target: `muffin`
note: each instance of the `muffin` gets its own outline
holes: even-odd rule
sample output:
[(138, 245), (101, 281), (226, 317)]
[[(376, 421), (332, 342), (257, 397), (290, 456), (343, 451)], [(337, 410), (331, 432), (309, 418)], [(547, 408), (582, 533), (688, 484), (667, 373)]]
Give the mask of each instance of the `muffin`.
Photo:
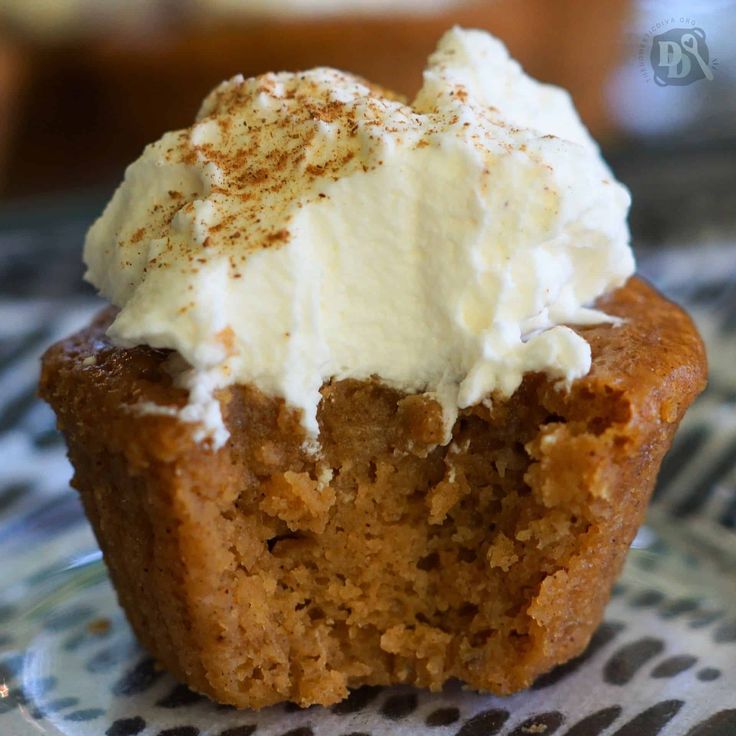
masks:
[(626, 228), (628, 193), (612, 177), (564, 92), (528, 79), (499, 42), (483, 32), (455, 29), (444, 35), (425, 72), (423, 87), (411, 105), (359, 78), (326, 68), (230, 80), (211, 92), (192, 128), (167, 134), (136, 161), (85, 242), (87, 276), (113, 303), (89, 328), (52, 347), (44, 356), (40, 393), (53, 406), (68, 444), (78, 489), (130, 623), (143, 645), (178, 679), (221, 702), (252, 709), (288, 700), (303, 706), (334, 704), (360, 685), (409, 683), (437, 690), (451, 677), (483, 691), (511, 694), (584, 649), (600, 618), (679, 420), (705, 384), (704, 346), (688, 316), (636, 276)]

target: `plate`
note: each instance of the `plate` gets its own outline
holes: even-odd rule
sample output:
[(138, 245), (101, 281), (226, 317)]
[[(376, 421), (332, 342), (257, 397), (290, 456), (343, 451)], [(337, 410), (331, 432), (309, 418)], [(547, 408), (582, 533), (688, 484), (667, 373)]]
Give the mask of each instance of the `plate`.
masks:
[[(57, 549), (58, 560), (19, 579), (0, 605), (2, 653), (0, 659), (0, 731), (3, 735), (60, 734), (67, 736), (247, 736), (256, 732), (265, 736), (420, 733), (529, 736), (541, 734), (644, 736), (655, 734), (736, 734), (736, 711), (723, 706), (736, 703), (736, 579), (728, 580), (723, 573), (736, 569), (733, 542), (724, 532), (712, 528), (708, 545), (703, 545), (686, 524), (654, 512), (650, 523), (640, 531), (602, 623), (584, 654), (539, 679), (530, 690), (505, 699), (466, 691), (453, 682), (440, 694), (409, 688), (364, 688), (354, 691), (347, 701), (330, 709), (275, 706), (256, 713), (218, 706), (175, 682), (139, 648), (118, 606), (99, 555), (83, 526), (66, 539), (71, 555)], [(18, 555), (19, 567), (25, 567), (25, 556), (38, 554), (38, 549)]]
[[(540, 678), (530, 690), (505, 698), (476, 694), (452, 682), (440, 694), (409, 688), (361, 688), (334, 708), (278, 706), (255, 713), (216, 705), (173, 681), (139, 648), (117, 604), (96, 545), (74, 493), (67, 488), (70, 471), (50, 410), (35, 398), (38, 357), (45, 346), (86, 322), (100, 304), (75, 288), (79, 274), (68, 269), (39, 277), (40, 262), (27, 240), (7, 249), (13, 268), (0, 255), (0, 274), (23, 286), (0, 300), (0, 736), (59, 734), (71, 736), (338, 736), (435, 734), (469, 736), (736, 736), (736, 373), (732, 370), (736, 357), (736, 246), (717, 246), (708, 251), (667, 251), (641, 260), (642, 268), (664, 291), (689, 307), (708, 343), (711, 361), (710, 386), (688, 415), (663, 466), (648, 521), (638, 535), (600, 627), (583, 655)], [(45, 296), (33, 298), (35, 278)], [(44, 240), (44, 257), (56, 251)], [(53, 279), (53, 295), (44, 285)]]

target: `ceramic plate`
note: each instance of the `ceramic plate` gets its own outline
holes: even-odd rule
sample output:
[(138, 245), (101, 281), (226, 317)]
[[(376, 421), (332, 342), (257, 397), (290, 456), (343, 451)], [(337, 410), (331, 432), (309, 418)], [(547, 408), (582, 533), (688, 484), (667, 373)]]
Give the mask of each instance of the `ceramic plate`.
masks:
[[(29, 252), (28, 243), (11, 241), (0, 269), (9, 288), (0, 303), (0, 736), (63, 734), (70, 736), (302, 736), (448, 734), (464, 736), (734, 736), (736, 732), (736, 426), (736, 278), (730, 271), (736, 262), (736, 247), (726, 246), (698, 252), (674, 251), (643, 259), (642, 268), (664, 291), (690, 307), (708, 343), (711, 360), (710, 386), (688, 416), (665, 463), (647, 525), (639, 533), (601, 625), (584, 655), (544, 676), (528, 691), (506, 698), (474, 694), (453, 683), (440, 694), (408, 688), (361, 688), (332, 709), (277, 706), (256, 713), (219, 706), (189, 691), (159, 669), (138, 646), (118, 606), (99, 553), (68, 480), (70, 472), (50, 411), (34, 397), (38, 356), (45, 345), (83, 324), (99, 305), (89, 296), (76, 291), (77, 268), (39, 277), (39, 253)], [(34, 284), (43, 286), (44, 298), (34, 298)]]

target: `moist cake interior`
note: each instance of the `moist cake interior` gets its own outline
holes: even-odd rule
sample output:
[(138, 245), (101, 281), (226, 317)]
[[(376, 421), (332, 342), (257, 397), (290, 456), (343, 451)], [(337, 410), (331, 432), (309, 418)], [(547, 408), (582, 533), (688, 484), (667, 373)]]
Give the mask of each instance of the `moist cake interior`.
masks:
[(628, 320), (621, 326), (599, 325), (581, 330), (592, 346), (593, 369), (567, 392), (543, 375), (529, 374), (512, 398), (497, 397), (460, 413), (450, 445), (442, 446), (441, 408), (429, 398), (392, 391), (377, 381), (337, 381), (323, 386), (319, 415), (322, 456), (317, 462), (304, 448), (299, 416), (282, 401), (247, 386), (232, 386), (219, 396), (231, 438), (217, 453), (192, 440), (191, 426), (167, 416), (143, 415), (131, 408), (142, 401), (182, 406), (187, 396), (171, 385), (164, 352), (144, 348), (122, 349), (110, 345), (103, 333), (112, 316), (109, 311), (87, 330), (51, 348), (45, 357), (41, 391), (56, 409), (76, 473), (74, 480), (99, 540), (120, 599), (141, 642), (170, 670), (194, 688), (227, 703), (254, 708), (289, 699), (302, 705), (335, 703), (360, 684), (411, 683), (436, 689), (454, 676), (475, 688), (506, 694), (529, 685), (536, 676), (582, 651), (599, 620), (628, 545), (640, 523), (660, 461), (681, 416), (704, 382), (703, 346), (687, 315), (635, 278), (599, 306)]
[[(523, 660), (528, 653), (535, 658), (542, 633), (529, 608), (543, 581), (570, 566), (573, 556), (596, 537), (596, 508), (583, 487), (578, 497), (562, 477), (559, 484), (540, 473), (534, 458), (544, 437), (590, 447), (597, 455), (614, 449), (615, 435), (605, 430), (630, 416), (625, 400), (614, 392), (590, 398), (589, 417), (564, 416), (547, 380), (535, 376), (509, 401), (495, 400), (490, 408), (479, 406), (460, 417), (448, 447), (437, 446), (442, 436), (440, 407), (419, 397), (405, 397), (376, 383), (343, 381), (324, 388), (320, 421), (326, 465), (335, 472), (328, 487), (320, 491), (318, 481), (326, 466), (304, 462), (288, 441), (292, 431), (278, 437), (279, 407), (246, 393), (231, 403), (230, 426), (249, 428), (237, 460), (244, 474), (244, 488), (223, 512), (217, 533), (231, 540), (233, 586), (247, 597), (238, 634), (251, 628), (257, 661), (244, 660), (238, 667), (250, 687), (254, 679), (288, 682), (296, 677), (301, 697), (317, 698), (331, 667), (336, 688), (348, 683), (406, 681), (436, 688), (452, 673), (498, 692), (509, 692), (529, 683)], [(278, 624), (263, 638), (253, 619)]]

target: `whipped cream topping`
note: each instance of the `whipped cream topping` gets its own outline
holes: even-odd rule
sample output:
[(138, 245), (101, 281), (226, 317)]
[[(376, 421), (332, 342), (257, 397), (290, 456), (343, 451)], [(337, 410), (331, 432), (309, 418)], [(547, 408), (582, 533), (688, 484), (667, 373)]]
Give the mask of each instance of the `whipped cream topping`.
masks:
[(430, 58), (421, 91), (411, 106), (351, 75), (325, 68), (226, 81), (208, 95), (192, 128), (166, 134), (126, 170), (125, 179), (86, 238), (87, 279), (121, 309), (108, 332), (120, 346), (146, 345), (176, 350), (183, 360), (177, 380), (189, 390), (189, 402), (179, 417), (197, 423), (197, 433), (219, 446), (228, 438), (214, 391), (234, 383), (249, 383), (301, 410), (307, 437), (318, 441), (317, 411), (322, 383), (333, 379), (377, 377), (402, 391), (430, 393), (440, 401), (449, 428), (459, 409), (487, 399), (492, 392), (510, 396), (528, 371), (541, 371), (567, 385), (590, 370), (590, 345), (567, 325), (611, 321), (590, 306), (597, 297), (623, 284), (635, 269), (626, 221), (630, 195), (613, 177), (579, 119), (566, 91), (528, 79), (500, 42), (484, 32), (454, 29), (446, 33)]

